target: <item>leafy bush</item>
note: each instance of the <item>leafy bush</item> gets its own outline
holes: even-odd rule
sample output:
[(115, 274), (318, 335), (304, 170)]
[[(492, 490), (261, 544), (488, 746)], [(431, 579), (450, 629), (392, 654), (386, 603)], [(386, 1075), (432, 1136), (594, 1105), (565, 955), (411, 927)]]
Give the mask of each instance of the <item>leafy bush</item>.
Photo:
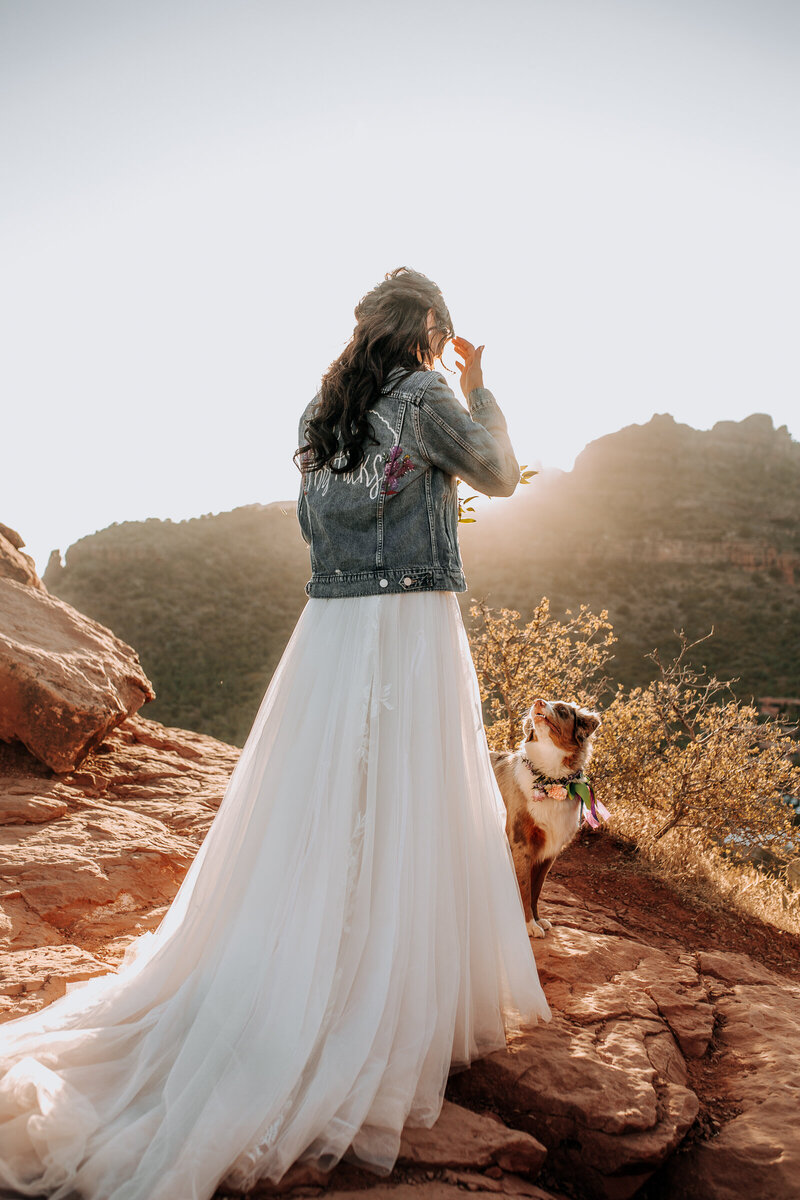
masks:
[(515, 745), (521, 737), (523, 717), (535, 697), (570, 696), (578, 703), (592, 706), (608, 682), (601, 674), (610, 659), (609, 649), (615, 640), (605, 609), (598, 617), (583, 604), (576, 615), (567, 609), (567, 621), (560, 621), (552, 616), (548, 598), (542, 597), (530, 621), (521, 625), (519, 612), (507, 609), (492, 610), (484, 601), (474, 604), (469, 611), (478, 624), (470, 634), (470, 642), (488, 722), (487, 735), (490, 746), (499, 749)]
[(646, 857), (669, 868), (672, 878), (800, 933), (800, 894), (787, 887), (784, 879), (769, 879), (742, 862), (754, 848), (767, 848), (768, 857), (781, 865), (798, 853), (798, 834), (790, 801), (800, 796), (800, 768), (792, 762), (800, 747), (783, 721), (776, 718), (759, 719), (758, 710), (735, 697), (731, 684), (689, 664), (689, 655), (706, 637), (691, 643), (681, 629), (677, 655), (665, 660), (657, 648), (648, 655), (657, 673), (647, 686), (611, 688), (606, 672), (615, 638), (606, 611), (594, 615), (586, 605), (562, 622), (552, 617), (547, 599), (541, 599), (530, 622), (523, 623), (515, 610), (489, 608), (485, 603), (473, 604), (470, 640), (481, 691), (489, 745), (497, 749), (516, 746), (521, 737), (521, 720), (534, 698), (561, 699), (601, 708), (603, 721), (596, 740), (590, 772), (597, 792), (611, 810), (610, 831), (634, 843)]
[(656, 843), (673, 830), (683, 829), (700, 838), (703, 844), (731, 847), (767, 844), (776, 854), (791, 855), (794, 841), (791, 812), (783, 797), (789, 792), (800, 792), (800, 769), (792, 764), (792, 753), (798, 747), (778, 719), (759, 720), (758, 709), (735, 698), (730, 684), (691, 666), (687, 654), (704, 639), (690, 643), (681, 630), (679, 653), (665, 663), (657, 649), (649, 654), (659, 673), (647, 688), (627, 691), (620, 685), (607, 708), (593, 763), (594, 779), (612, 799), (630, 802), (634, 795), (650, 810), (650, 820), (641, 824), (641, 834)]

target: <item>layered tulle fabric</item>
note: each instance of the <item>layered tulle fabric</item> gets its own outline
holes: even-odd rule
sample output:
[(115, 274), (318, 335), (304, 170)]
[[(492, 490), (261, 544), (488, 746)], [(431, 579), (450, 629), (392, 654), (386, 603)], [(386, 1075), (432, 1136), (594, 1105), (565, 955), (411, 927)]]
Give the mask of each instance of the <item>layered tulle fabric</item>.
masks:
[(133, 941), (118, 972), (77, 984), (46, 1008), (0, 1027), (0, 1182), (21, 1194), (92, 1200), (207, 1200), (220, 1183), (245, 1190), (262, 1177), (276, 1181), (297, 1159), (329, 1168), (344, 1155), (383, 1174), (393, 1167), (404, 1123), (431, 1126), (440, 1111), (449, 1071), (505, 1044), (506, 1031), (550, 1016), (531, 951), (504, 828), (504, 810), (488, 756), (475, 673), (454, 592), (308, 600), (272, 679), (214, 821), (159, 929)]

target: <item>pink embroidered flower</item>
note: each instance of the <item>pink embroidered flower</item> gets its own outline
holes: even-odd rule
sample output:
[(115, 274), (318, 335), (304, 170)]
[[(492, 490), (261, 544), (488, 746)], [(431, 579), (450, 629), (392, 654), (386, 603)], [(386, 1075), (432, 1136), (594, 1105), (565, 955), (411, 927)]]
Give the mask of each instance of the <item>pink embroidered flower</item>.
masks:
[(562, 800), (566, 798), (567, 794), (567, 789), (561, 785), (552, 785), (547, 788), (547, 793), (552, 799)]
[(395, 445), (388, 452), (386, 456), (386, 463), (384, 469), (385, 494), (390, 495), (396, 493), (398, 480), (409, 471), (414, 469), (414, 465), (411, 461), (409, 454), (404, 454), (401, 445)]

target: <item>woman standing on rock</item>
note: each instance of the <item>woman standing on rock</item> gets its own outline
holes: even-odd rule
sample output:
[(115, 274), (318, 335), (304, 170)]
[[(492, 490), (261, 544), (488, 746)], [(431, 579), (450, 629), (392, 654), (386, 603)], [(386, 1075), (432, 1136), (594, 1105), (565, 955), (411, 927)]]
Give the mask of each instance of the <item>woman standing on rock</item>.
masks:
[(212, 825), (159, 928), (132, 941), (118, 972), (70, 986), (65, 997), (0, 1029), (0, 1182), (20, 1194), (91, 1200), (208, 1200), (219, 1184), (245, 1191), (262, 1178), (277, 1182), (296, 1160), (328, 1169), (344, 1156), (381, 1174), (392, 1170), (404, 1124), (431, 1126), (439, 1115), (449, 1072), (505, 1044), (506, 1031), (550, 1016), (529, 943), (482, 722), (478, 684), (455, 593), (466, 590), (457, 539), (456, 476), (487, 495), (511, 495), (520, 473), (497, 401), (483, 385), (480, 349), (454, 336), (468, 413), (433, 364), (454, 332), (441, 292), (424, 274), (402, 268), (392, 272), (357, 305), (355, 333), (301, 418), (297, 457), (303, 473), (297, 513), (312, 559), (307, 602), (275, 672)]

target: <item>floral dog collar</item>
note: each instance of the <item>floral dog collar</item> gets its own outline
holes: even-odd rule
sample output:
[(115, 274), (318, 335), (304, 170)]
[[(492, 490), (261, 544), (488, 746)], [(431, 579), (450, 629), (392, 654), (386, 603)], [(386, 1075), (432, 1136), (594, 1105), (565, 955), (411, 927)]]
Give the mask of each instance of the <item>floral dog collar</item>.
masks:
[(582, 769), (560, 779), (544, 776), (525, 755), (521, 755), (522, 760), (534, 777), (536, 784), (533, 795), (535, 800), (541, 800), (547, 797), (558, 800), (577, 799), (580, 803), (580, 811), (583, 821), (596, 830), (600, 823), (598, 816), (605, 821), (609, 819), (610, 813), (603, 803), (596, 798), (592, 784), (587, 780)]

